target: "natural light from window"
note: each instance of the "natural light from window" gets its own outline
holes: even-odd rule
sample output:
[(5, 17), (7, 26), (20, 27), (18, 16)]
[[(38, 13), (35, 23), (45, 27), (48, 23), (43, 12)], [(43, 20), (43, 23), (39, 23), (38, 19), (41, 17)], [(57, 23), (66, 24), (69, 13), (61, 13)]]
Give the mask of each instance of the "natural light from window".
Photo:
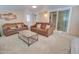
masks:
[(27, 22), (30, 22), (30, 18), (31, 19), (29, 14), (28, 16), (27, 14)]

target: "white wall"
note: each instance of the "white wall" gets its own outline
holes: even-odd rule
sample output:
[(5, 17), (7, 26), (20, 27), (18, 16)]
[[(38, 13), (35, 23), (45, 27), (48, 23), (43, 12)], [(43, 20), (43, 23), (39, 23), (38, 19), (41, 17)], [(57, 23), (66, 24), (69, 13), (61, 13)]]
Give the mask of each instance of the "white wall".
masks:
[(30, 11), (27, 11), (27, 10), (23, 12), (24, 14), (23, 18), (24, 16), (24, 22), (27, 26), (28, 24), (27, 19), (27, 15), (30, 15), (30, 25), (34, 24), (36, 21), (36, 14)]
[(76, 7), (72, 7), (71, 18), (70, 17), (70, 22), (69, 25), (70, 23), (69, 28), (69, 33), (74, 35), (79, 36), (79, 6), (74, 6)]
[[(45, 11), (46, 12), (42, 11), (44, 12), (39, 12), (38, 15), (38, 22), (49, 22), (49, 13)], [(45, 16), (46, 13), (47, 16)]]

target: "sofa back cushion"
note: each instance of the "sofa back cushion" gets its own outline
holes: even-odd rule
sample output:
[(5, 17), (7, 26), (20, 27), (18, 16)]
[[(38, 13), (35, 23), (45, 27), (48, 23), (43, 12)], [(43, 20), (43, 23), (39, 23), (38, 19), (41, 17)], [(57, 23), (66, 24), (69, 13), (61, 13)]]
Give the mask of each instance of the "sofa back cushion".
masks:
[(24, 23), (7, 23), (2, 26), (4, 30), (8, 29), (6, 30), (10, 29), (8, 30), (13, 29), (23, 29)]
[(17, 23), (16, 26), (18, 29), (22, 28), (24, 26), (20, 23)]
[(44, 29), (49, 29), (50, 27), (50, 25), (46, 25), (46, 28)]
[(17, 27), (14, 26), (10, 27), (10, 29), (17, 29), (15, 28)]
[(38, 22), (36, 23), (37, 27), (37, 28), (44, 29), (48, 29), (50, 26), (50, 24), (48, 23)]
[(40, 29), (41, 25), (42, 24), (37, 24), (37, 28)]
[(41, 29), (45, 29), (46, 28), (46, 24), (41, 24)]

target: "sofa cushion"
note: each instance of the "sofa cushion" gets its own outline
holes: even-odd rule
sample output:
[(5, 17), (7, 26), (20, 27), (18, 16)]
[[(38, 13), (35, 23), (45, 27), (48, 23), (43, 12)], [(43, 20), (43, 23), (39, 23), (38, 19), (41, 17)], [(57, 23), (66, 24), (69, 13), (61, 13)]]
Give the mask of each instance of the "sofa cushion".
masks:
[(6, 30), (10, 30), (10, 27), (7, 27)]
[(16, 27), (14, 26), (12, 27), (9, 28), (11, 29), (16, 29)]
[(41, 24), (41, 29), (45, 29), (46, 28), (46, 24)]
[(37, 24), (37, 28), (40, 29), (41, 25), (42, 24)]
[(46, 29), (37, 29), (40, 31), (46, 32), (48, 30)]
[(18, 28), (22, 28), (22, 25), (20, 24), (17, 25)]
[(49, 29), (50, 27), (50, 25), (46, 25), (46, 28), (44, 29)]

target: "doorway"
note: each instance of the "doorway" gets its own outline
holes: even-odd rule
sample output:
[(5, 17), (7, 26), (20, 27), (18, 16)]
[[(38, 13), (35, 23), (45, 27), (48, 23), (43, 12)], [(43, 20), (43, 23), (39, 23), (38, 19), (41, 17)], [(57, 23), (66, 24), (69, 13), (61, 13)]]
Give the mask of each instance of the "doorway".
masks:
[(54, 25), (53, 26), (55, 31), (56, 26), (56, 22), (57, 16), (57, 12), (56, 11), (54, 12), (50, 12), (50, 22), (49, 20), (50, 24)]
[(59, 11), (58, 14), (58, 21), (57, 30), (67, 32), (68, 23), (69, 17), (69, 10), (65, 10), (63, 11)]

